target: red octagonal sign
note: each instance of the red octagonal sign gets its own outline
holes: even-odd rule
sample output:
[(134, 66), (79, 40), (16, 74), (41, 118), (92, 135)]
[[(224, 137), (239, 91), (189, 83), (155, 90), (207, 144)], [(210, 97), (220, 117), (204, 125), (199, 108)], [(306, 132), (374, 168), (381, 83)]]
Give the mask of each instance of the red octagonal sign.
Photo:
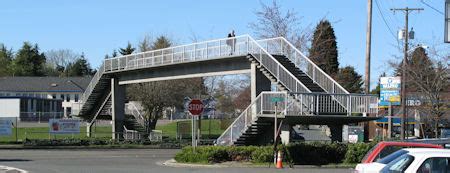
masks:
[(188, 106), (188, 108), (189, 112), (193, 115), (200, 115), (203, 111), (203, 107), (204, 107), (203, 103), (199, 100), (198, 99), (194, 99), (193, 101), (192, 99)]

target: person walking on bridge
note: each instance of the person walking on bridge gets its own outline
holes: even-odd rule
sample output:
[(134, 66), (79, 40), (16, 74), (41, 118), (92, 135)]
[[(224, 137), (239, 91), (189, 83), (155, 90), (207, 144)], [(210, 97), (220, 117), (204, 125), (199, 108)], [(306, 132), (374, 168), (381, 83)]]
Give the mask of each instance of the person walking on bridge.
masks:
[(233, 30), (229, 33), (228, 34), (228, 38), (226, 42), (227, 42), (227, 44), (230, 48), (230, 55), (233, 55), (234, 51), (235, 53), (235, 48), (236, 40), (234, 30)]

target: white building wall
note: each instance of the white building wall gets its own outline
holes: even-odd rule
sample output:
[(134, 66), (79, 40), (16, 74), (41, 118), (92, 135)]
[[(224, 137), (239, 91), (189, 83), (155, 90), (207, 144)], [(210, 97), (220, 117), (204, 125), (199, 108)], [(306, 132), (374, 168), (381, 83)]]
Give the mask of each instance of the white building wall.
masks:
[(20, 99), (18, 98), (3, 98), (5, 99), (0, 99), (0, 117), (20, 117)]
[[(65, 117), (69, 116), (67, 113), (68, 108), (71, 108), (71, 110), (72, 114), (76, 113), (77, 115), (77, 111), (74, 112), (74, 109), (79, 109), (77, 108), (72, 108), (72, 104), (73, 105), (80, 105), (76, 103), (82, 102), (81, 101), (81, 97), (83, 93), (81, 92), (0, 92), (0, 96), (23, 96), (30, 97), (47, 98), (52, 99), (55, 94), (55, 99), (63, 99), (62, 106), (64, 111), (64, 115)], [(29, 106), (28, 110), (32, 109), (31, 108), (31, 104), (29, 104)], [(76, 102), (75, 98), (77, 94), (78, 99)], [(33, 107), (35, 108), (36, 106), (33, 102)], [(71, 99), (67, 100), (67, 98), (68, 97)]]

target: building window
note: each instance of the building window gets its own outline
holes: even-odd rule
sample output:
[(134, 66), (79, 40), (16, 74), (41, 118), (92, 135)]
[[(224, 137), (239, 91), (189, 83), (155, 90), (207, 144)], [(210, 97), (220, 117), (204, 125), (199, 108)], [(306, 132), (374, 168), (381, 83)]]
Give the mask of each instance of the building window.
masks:
[(79, 94), (75, 94), (74, 98), (75, 102), (78, 102), (79, 100)]
[(56, 94), (52, 94), (52, 99), (56, 99)]
[(66, 97), (66, 102), (69, 102), (70, 100), (70, 94), (67, 94)]

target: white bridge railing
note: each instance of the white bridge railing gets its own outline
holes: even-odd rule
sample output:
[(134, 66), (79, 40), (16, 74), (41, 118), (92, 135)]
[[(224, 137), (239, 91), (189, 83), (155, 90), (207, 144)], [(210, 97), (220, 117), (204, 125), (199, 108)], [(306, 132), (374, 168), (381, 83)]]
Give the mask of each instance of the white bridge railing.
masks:
[[(295, 116), (320, 116), (321, 114), (328, 115), (347, 115), (367, 113), (373, 114), (377, 114), (377, 109), (378, 97), (370, 95), (348, 94), (307, 93), (298, 93), (276, 92), (262, 92), (233, 122), (216, 141), (216, 145), (233, 145), (236, 141), (249, 127), (253, 123), (261, 116), (266, 117), (273, 117), (276, 111), (278, 117)], [(344, 107), (333, 98), (340, 98), (347, 101)], [(276, 98), (281, 101), (277, 103), (277, 110), (275, 110), (275, 103), (273, 98)]]

